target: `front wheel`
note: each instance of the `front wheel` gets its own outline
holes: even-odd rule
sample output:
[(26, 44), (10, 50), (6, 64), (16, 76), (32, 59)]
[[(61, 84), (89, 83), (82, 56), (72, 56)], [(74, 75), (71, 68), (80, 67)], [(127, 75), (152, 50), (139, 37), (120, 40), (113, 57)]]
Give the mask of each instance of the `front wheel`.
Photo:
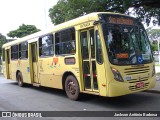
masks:
[(80, 92), (79, 85), (75, 77), (71, 75), (70, 75), (66, 78), (65, 85), (65, 91), (69, 99), (74, 100), (78, 100)]
[(21, 72), (18, 72), (17, 79), (18, 84), (21, 88), (22, 87), (24, 86), (23, 79)]

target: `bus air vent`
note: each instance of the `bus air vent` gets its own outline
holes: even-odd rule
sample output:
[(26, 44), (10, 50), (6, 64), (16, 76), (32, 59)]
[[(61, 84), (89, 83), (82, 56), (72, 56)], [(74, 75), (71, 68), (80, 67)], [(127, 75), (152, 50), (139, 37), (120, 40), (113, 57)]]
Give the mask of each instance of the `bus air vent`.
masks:
[(145, 81), (147, 81), (149, 78), (149, 76), (145, 77), (143, 77), (135, 79), (127, 80), (127, 82), (132, 83), (140, 82)]
[(149, 70), (149, 66), (140, 66), (140, 67), (126, 68), (124, 73), (127, 75), (140, 74), (149, 72), (150, 68)]

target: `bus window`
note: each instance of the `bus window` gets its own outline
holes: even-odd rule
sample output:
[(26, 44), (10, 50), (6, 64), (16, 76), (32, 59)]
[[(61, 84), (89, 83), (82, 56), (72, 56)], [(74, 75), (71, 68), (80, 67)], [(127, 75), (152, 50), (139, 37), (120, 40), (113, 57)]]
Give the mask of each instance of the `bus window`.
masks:
[(54, 54), (54, 48), (53, 35), (52, 34), (44, 36), (39, 39), (39, 56), (50, 56)]
[(11, 59), (14, 60), (18, 59), (18, 45), (13, 45), (15, 46), (11, 46)]
[(102, 48), (100, 38), (98, 31), (96, 31), (96, 59), (99, 64), (102, 64), (103, 62)]
[(19, 58), (24, 59), (24, 58), (28, 58), (28, 43), (26, 42), (22, 42), (24, 43), (19, 44)]
[(60, 31), (56, 33), (55, 34), (55, 52), (57, 55), (64, 54), (74, 54), (76, 50), (75, 34), (75, 30), (74, 28), (70, 28), (68, 29), (67, 29)]
[(83, 32), (81, 34), (81, 43), (82, 49), (81, 47), (82, 55), (83, 60), (84, 59), (88, 59), (89, 58), (88, 47), (87, 35), (87, 31)]
[(55, 36), (55, 53), (56, 55), (60, 54), (60, 40), (59, 33), (56, 33)]
[(98, 90), (98, 84), (96, 74), (97, 76), (96, 63), (95, 61), (92, 61), (92, 65), (93, 77), (93, 86), (95, 90)]
[(90, 30), (90, 38), (91, 50), (91, 57), (94, 58), (95, 58), (95, 47), (94, 34), (94, 30), (92, 30), (94, 29)]
[(85, 88), (87, 89), (91, 89), (91, 80), (90, 76), (87, 75), (90, 75), (90, 65), (89, 61), (84, 61), (83, 64), (83, 71), (85, 83)]
[(148, 44), (148, 39), (144, 32), (141, 32), (138, 27), (126, 26), (128, 27), (120, 26), (122, 25), (106, 26), (104, 25), (105, 30), (104, 34), (108, 36), (105, 38), (108, 52), (109, 56), (108, 56), (111, 63), (114, 64), (119, 65), (140, 64), (149, 63), (153, 60), (149, 43)]

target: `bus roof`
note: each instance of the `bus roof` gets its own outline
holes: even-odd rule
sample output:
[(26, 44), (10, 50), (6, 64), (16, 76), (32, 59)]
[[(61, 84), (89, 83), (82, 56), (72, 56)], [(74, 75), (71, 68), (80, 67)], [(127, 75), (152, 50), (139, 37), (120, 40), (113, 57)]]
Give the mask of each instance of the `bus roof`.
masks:
[(18, 39), (7, 43), (2, 46), (2, 48), (3, 48), (16, 44), (30, 40), (35, 39), (33, 38), (37, 38), (46, 34), (47, 34), (57, 31), (64, 29), (68, 27), (71, 27), (88, 21), (98, 20), (98, 16), (96, 15), (101, 14), (115, 14), (119, 15), (128, 16), (126, 15), (117, 13), (107, 12), (94, 12), (89, 14), (88, 14), (74, 19), (63, 23), (57, 25), (52, 27), (53, 28), (51, 28), (41, 31), (35, 33)]

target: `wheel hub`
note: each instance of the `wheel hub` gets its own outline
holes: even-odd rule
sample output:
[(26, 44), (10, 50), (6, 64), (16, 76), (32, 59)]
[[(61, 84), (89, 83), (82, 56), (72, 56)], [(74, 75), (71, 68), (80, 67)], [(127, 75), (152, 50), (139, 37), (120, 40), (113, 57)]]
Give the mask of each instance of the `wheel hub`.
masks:
[(74, 85), (73, 81), (70, 81), (68, 84), (68, 90), (72, 95), (76, 93), (75, 84)]

